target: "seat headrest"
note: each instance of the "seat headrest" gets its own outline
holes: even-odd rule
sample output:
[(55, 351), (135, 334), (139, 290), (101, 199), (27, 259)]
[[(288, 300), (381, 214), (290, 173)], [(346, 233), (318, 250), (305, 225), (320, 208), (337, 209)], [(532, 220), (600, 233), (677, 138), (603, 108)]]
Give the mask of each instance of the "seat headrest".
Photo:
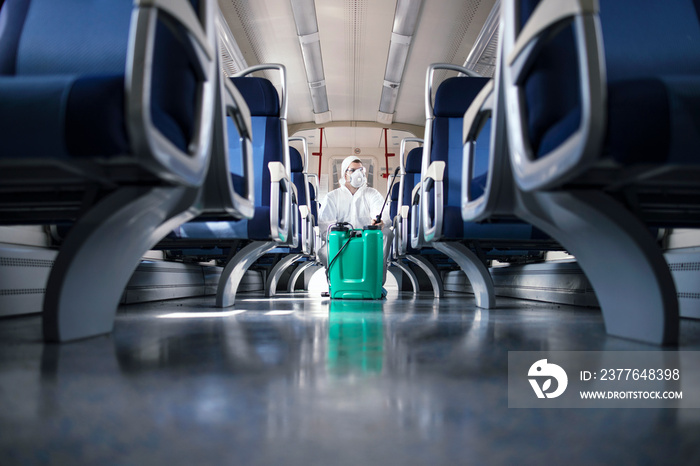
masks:
[(300, 152), (296, 148), (289, 146), (290, 160), (290, 172), (295, 173), (302, 173), (304, 168), (303, 165), (303, 161)]
[(230, 78), (232, 82), (237, 88), (245, 100), (250, 110), (251, 116), (280, 116), (280, 108), (279, 97), (277, 91), (270, 81), (264, 78), (252, 77), (238, 77), (236, 78)]
[(457, 117), (462, 118), (474, 99), (490, 78), (476, 77), (453, 77), (447, 79), (440, 84), (436, 93), (434, 107), (434, 116), (453, 118)]
[(418, 147), (411, 150), (406, 157), (405, 165), (405, 172), (408, 174), (421, 174), (421, 164), (422, 160), (423, 148), (422, 147)]

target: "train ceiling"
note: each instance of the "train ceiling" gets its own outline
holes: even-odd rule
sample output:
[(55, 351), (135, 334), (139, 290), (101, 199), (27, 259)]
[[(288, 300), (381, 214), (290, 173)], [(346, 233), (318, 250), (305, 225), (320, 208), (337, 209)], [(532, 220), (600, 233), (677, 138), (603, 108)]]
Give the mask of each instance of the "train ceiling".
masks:
[[(390, 146), (398, 145), (398, 138), (414, 133), (420, 137), (425, 123), (424, 96), (426, 68), (432, 63), (450, 63), (464, 65), (469, 57), (470, 68), (490, 76), (489, 63), (494, 61), (488, 45), (494, 29), (485, 38), (485, 27), (497, 0), (273, 0), (218, 0), (225, 22), (235, 43), (222, 52), (229, 74), (241, 66), (250, 66), (262, 63), (282, 63), (286, 66), (289, 92), (289, 133), (323, 127), (327, 128), (324, 146), (341, 147), (384, 147), (383, 127), (390, 128)], [(319, 44), (323, 69), (309, 70), (309, 56), (317, 52)], [(408, 50), (404, 67), (394, 64), (397, 55), (390, 48)], [(327, 109), (312, 100), (312, 93), (323, 98), (323, 84), (327, 98)], [(392, 89), (396, 96), (395, 103), (387, 101)], [(475, 63), (472, 49), (481, 49)], [(276, 77), (272, 73), (267, 76), (279, 87)], [(445, 74), (437, 76), (438, 81), (445, 78)], [(394, 82), (398, 73), (401, 82)], [(481, 46), (474, 48), (478, 38)], [(305, 64), (302, 46), (307, 57)], [(356, 128), (347, 132), (346, 127)]]

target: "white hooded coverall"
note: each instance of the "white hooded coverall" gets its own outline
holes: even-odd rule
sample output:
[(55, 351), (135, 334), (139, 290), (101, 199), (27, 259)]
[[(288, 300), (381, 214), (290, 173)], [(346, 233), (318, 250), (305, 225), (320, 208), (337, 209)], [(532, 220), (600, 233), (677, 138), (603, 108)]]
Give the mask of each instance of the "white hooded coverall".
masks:
[[(327, 194), (320, 209), (318, 222), (323, 243), (319, 251), (320, 258), (326, 267), (328, 262), (326, 246), (327, 232), (329, 225), (340, 222), (348, 222), (356, 229), (361, 229), (370, 224), (382, 210), (382, 219), (384, 226), (382, 230), (384, 238), (384, 268), (386, 273), (386, 265), (393, 236), (392, 225), (389, 206), (381, 210), (385, 199), (377, 190), (364, 184), (353, 195), (345, 185), (345, 175), (339, 181), (341, 186)], [(341, 171), (344, 175), (350, 163), (359, 158), (350, 155), (342, 162)]]
[[(381, 210), (385, 199), (376, 189), (365, 186), (360, 187), (354, 194), (343, 184), (341, 187), (332, 191), (326, 196), (319, 213), (319, 226), (324, 235), (329, 225), (338, 222), (347, 222), (357, 229), (361, 229), (372, 223)], [(391, 224), (389, 208), (385, 208), (382, 214), (382, 218), (385, 228)]]

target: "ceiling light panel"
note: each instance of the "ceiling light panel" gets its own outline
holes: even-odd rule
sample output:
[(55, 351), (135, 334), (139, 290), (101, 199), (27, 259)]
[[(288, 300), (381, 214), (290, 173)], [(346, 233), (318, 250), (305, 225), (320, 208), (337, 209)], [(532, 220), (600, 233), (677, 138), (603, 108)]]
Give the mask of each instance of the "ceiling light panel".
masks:
[(422, 0), (397, 0), (393, 26), (389, 49), (386, 63), (384, 80), (377, 119), (379, 121), (386, 121), (388, 118), (386, 114), (394, 114), (399, 91), (414, 32), (422, 2)]
[(412, 36), (415, 30), (422, 2), (413, 0), (398, 0), (395, 13), (393, 28), (393, 32), (399, 34), (407, 36)]
[(325, 86), (325, 77), (315, 5), (314, 0), (290, 0), (301, 48), (314, 114), (328, 113), (328, 101)]
[(314, 0), (291, 0), (292, 9), (297, 30), (297, 33), (300, 37), (318, 32), (317, 19)]

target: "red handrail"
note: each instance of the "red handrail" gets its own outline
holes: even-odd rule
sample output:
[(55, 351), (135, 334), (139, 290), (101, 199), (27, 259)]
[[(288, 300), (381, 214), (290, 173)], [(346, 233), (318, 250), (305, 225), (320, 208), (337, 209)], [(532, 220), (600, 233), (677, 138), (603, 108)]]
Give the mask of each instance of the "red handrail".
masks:
[(388, 178), (390, 172), (388, 158), (390, 157), (394, 157), (396, 153), (389, 153), (388, 150), (388, 128), (383, 128), (384, 132), (385, 149), (386, 171), (386, 172), (382, 174), (383, 179), (384, 178)]
[(318, 175), (321, 176), (322, 157), (323, 139), (323, 133), (324, 129), (322, 126), (320, 129), (320, 137), (319, 148), (320, 146), (319, 152), (312, 152), (312, 155), (320, 157), (319, 158)]

